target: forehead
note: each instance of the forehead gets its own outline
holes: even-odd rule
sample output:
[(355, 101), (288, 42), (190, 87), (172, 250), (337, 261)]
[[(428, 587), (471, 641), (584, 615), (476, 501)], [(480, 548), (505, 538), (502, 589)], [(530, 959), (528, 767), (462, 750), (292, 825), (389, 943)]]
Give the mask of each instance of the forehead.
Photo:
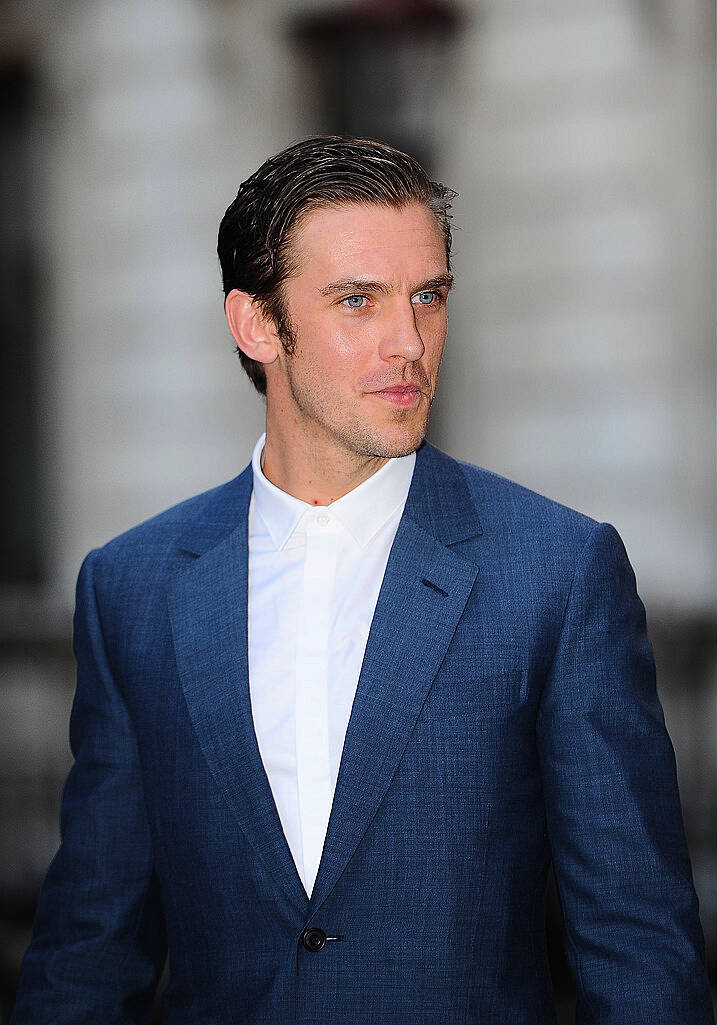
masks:
[(308, 276), (319, 279), (330, 278), (336, 274), (367, 275), (377, 277), (431, 277), (446, 271), (446, 254), (443, 233), (434, 215), (425, 204), (413, 202), (398, 208), (369, 203), (345, 203), (313, 209), (302, 216), (293, 230), (290, 250), (293, 269), (289, 277)]

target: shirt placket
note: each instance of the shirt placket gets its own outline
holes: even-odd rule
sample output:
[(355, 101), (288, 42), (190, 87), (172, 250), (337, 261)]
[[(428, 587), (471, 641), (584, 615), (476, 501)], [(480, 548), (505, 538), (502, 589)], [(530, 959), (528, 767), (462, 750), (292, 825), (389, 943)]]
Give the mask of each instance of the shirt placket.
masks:
[(300, 607), (297, 626), (295, 711), (297, 777), (305, 887), (309, 895), (312, 891), (321, 858), (333, 797), (331, 780), (328, 693), (330, 619), (339, 543), (336, 523), (325, 513), (306, 518), (306, 549)]

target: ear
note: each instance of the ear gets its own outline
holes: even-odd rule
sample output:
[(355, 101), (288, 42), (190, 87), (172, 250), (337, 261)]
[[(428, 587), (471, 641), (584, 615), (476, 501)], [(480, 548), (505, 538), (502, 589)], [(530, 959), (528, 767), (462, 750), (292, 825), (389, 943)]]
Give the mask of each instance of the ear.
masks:
[(278, 355), (280, 343), (276, 330), (270, 318), (263, 314), (259, 305), (248, 293), (233, 288), (228, 294), (225, 300), (225, 312), (229, 329), (237, 345), (248, 357), (261, 363), (268, 364), (274, 362)]

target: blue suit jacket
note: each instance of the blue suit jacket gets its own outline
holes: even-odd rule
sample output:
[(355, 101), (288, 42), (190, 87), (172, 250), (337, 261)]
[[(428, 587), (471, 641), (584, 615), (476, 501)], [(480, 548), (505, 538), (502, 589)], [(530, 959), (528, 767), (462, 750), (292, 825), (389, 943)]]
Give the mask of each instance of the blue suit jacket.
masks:
[[(632, 572), (617, 532), (490, 473), (455, 461), (426, 443), (418, 452), (414, 477), (383, 580), (350, 719), (324, 850), (312, 898), (307, 898), (285, 840), (255, 738), (250, 707), (247, 658), (247, 514), (252, 485), (251, 466), (228, 484), (184, 503), (89, 554), (79, 577), (76, 619), (77, 691), (70, 725), (75, 761), (63, 797), (63, 840), (44, 887), (15, 1011), (15, 1025), (144, 1023), (168, 947), (171, 977), (164, 1003), (166, 1023), (182, 1025), (545, 1025), (555, 1020), (544, 938), (544, 890), (552, 856), (565, 920), (567, 952), (578, 988), (580, 1025), (707, 1025), (712, 1022), (699, 922), (682, 826), (673, 755), (655, 690), (653, 663)], [(309, 925), (339, 938), (312, 952), (299, 939)]]

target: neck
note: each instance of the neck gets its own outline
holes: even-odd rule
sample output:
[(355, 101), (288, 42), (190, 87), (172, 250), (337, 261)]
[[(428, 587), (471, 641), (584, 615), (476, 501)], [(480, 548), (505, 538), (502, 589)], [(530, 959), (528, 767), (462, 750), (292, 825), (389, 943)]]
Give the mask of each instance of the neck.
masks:
[(313, 444), (296, 445), (278, 425), (270, 425), (267, 419), (266, 437), (262, 470), (268, 480), (283, 491), (311, 505), (322, 506), (329, 505), (357, 487), (381, 468), (387, 462), (387, 458), (375, 456), (363, 456), (338, 446), (327, 447), (316, 439)]

